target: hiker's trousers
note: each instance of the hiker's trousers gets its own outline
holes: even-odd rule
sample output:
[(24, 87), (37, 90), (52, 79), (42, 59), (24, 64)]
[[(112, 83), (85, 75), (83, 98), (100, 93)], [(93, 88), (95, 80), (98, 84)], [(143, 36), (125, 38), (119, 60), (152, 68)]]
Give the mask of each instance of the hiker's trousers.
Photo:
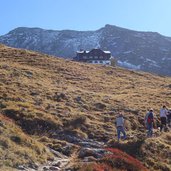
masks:
[(121, 137), (121, 132), (123, 135), (123, 139), (127, 138), (126, 137), (126, 133), (124, 127), (120, 126), (118, 126), (117, 129), (117, 136), (119, 141)]

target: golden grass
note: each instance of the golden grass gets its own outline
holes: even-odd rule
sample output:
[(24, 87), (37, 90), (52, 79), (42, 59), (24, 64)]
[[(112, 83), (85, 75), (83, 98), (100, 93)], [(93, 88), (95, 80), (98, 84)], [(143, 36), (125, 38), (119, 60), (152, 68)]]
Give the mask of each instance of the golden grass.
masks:
[[(104, 138), (107, 141), (115, 137), (115, 129), (114, 120), (118, 111), (124, 111), (126, 119), (128, 133), (136, 137), (140, 134), (145, 135), (143, 124), (144, 116), (148, 108), (154, 108), (155, 115), (158, 117), (160, 107), (164, 104), (171, 107), (171, 78), (154, 75), (148, 73), (131, 71), (117, 67), (109, 67), (79, 63), (52, 57), (25, 50), (20, 50), (0, 45), (0, 112), (12, 119), (13, 125), (19, 131), (13, 131), (8, 127), (7, 138), (3, 129), (1, 136), (2, 140), (8, 144), (11, 155), (6, 163), (2, 163), (1, 166), (13, 166), (19, 163), (29, 162), (29, 160), (42, 161), (41, 157), (44, 152), (45, 160), (49, 154), (44, 151), (44, 142), (39, 142), (39, 136), (44, 135), (50, 139), (49, 131), (54, 131), (60, 128), (66, 130), (70, 129), (71, 132), (77, 136), (84, 138), (93, 138), (103, 142)], [(27, 138), (27, 143), (18, 145), (10, 140), (10, 136), (16, 135), (20, 137), (22, 144)], [(166, 136), (160, 140), (155, 139), (170, 148), (170, 144)], [(151, 162), (156, 162), (156, 159), (147, 155), (146, 158)], [(22, 157), (18, 161), (16, 155), (23, 156), (26, 153), (29, 159)], [(39, 123), (44, 123), (48, 127), (39, 130), (39, 126), (44, 126)], [(15, 150), (17, 146), (22, 153), (17, 154)], [(5, 154), (5, 150), (0, 149), (3, 156)], [(77, 124), (77, 119), (82, 124)], [(144, 160), (149, 167), (147, 160)], [(34, 150), (39, 147), (38, 151)], [(169, 165), (168, 161), (164, 162)], [(165, 166), (162, 161), (161, 165)], [(30, 123), (33, 126), (29, 127)], [(33, 153), (33, 155), (28, 155)]]
[(165, 170), (167, 171), (171, 170), (171, 162), (170, 158), (171, 154), (171, 145), (170, 141), (171, 137), (170, 133), (163, 133), (162, 135), (156, 138), (151, 138), (146, 140), (142, 146), (141, 149), (142, 154), (144, 158), (145, 162), (148, 167), (148, 165), (155, 170)]
[(1, 123), (0, 130), (0, 157), (1, 155), (0, 162), (0, 169), (3, 170), (7, 170), (11, 168), (15, 168), (20, 165), (27, 165), (30, 163), (36, 163), (36, 162), (40, 163), (44, 163), (46, 162), (48, 158), (53, 157), (51, 153), (48, 151), (47, 147), (40, 143), (35, 139), (34, 139), (27, 135), (10, 119), (0, 114), (0, 121), (1, 119), (0, 125)]

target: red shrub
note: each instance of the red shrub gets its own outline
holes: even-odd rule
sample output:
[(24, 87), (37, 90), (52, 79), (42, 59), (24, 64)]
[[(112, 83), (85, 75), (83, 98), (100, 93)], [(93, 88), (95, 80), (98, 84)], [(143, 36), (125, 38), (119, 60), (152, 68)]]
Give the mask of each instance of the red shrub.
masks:
[(116, 168), (125, 170), (130, 171), (128, 170), (133, 171), (146, 171), (149, 169), (146, 169), (140, 161), (136, 159), (122, 151), (118, 149), (109, 148), (105, 149), (110, 152), (112, 153), (108, 155), (103, 159), (103, 163), (104, 162), (108, 164), (113, 168)]

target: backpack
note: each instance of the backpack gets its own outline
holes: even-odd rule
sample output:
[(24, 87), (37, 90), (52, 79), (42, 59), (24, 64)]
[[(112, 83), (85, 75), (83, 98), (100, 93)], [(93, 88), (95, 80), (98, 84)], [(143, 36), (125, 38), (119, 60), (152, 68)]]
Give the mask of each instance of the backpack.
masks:
[(147, 119), (147, 123), (149, 123), (149, 124), (153, 122), (153, 114), (151, 113), (150, 112)]

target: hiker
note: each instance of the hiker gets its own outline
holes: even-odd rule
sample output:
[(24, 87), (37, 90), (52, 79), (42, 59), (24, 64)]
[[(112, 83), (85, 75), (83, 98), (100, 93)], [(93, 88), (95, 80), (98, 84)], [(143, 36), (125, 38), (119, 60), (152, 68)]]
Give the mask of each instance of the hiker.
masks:
[(160, 129), (161, 133), (164, 125), (164, 131), (166, 129), (167, 117), (167, 109), (165, 105), (160, 109), (160, 120), (161, 122)]
[(123, 135), (123, 140), (127, 139), (126, 138), (125, 126), (125, 122), (123, 116), (122, 112), (121, 114), (120, 112), (116, 119), (116, 123), (117, 133), (118, 143), (121, 137), (121, 132)]
[(171, 127), (171, 108), (169, 108), (167, 114), (167, 116), (168, 126)]
[(151, 108), (147, 113), (145, 117), (145, 125), (147, 129), (147, 137), (152, 137), (153, 133), (153, 129), (154, 119), (153, 109)]

